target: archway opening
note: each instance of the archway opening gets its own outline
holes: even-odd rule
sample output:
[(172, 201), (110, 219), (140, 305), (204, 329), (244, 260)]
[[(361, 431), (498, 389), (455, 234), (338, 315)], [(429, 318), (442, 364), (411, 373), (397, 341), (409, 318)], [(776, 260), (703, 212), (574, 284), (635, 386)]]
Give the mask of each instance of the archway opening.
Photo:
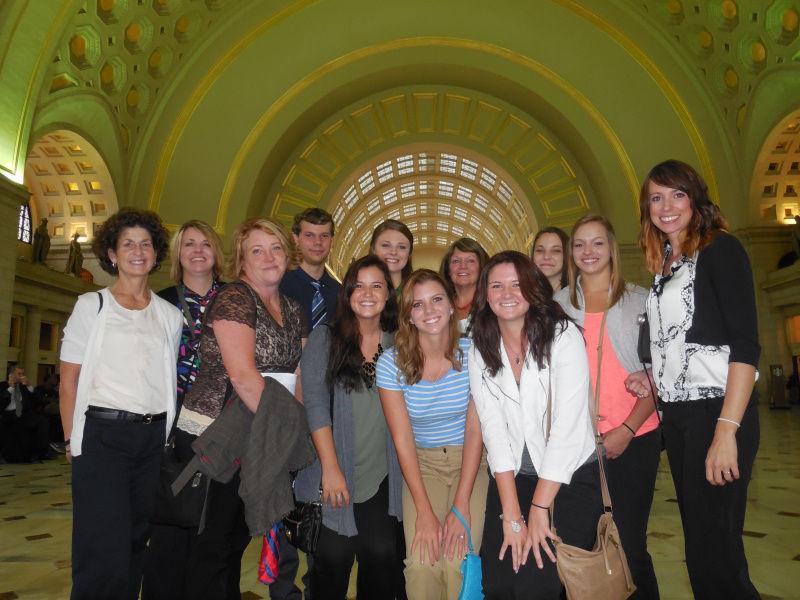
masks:
[(520, 186), (499, 166), (483, 156), (456, 146), (427, 144), (397, 147), (358, 167), (333, 194), (330, 209), (337, 228), (336, 245), (330, 259), (330, 266), (338, 274), (343, 274), (351, 260), (367, 252), (373, 229), (389, 217), (404, 222), (414, 234), (414, 266), (436, 269), (446, 248), (459, 237), (470, 237), (482, 244), (489, 254), (508, 248), (526, 250), (537, 224), (528, 199), (523, 196)]
[(31, 219), (34, 228), (45, 224), (50, 240), (50, 251), (44, 263), (58, 270), (63, 270), (67, 260), (69, 243), (76, 234), (87, 259), (83, 265), (96, 277), (102, 275), (94, 260), (88, 260), (90, 251), (89, 245), (101, 223), (119, 208), (114, 184), (104, 159), (93, 145), (78, 133), (68, 130), (56, 130), (42, 136), (31, 147), (25, 165), (24, 182), (31, 193)]

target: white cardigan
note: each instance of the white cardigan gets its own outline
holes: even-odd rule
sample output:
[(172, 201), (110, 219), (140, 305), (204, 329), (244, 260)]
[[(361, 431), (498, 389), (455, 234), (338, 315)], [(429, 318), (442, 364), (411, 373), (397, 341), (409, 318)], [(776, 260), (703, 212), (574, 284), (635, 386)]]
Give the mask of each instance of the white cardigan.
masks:
[[(595, 451), (594, 437), (589, 408), (589, 370), (584, 340), (577, 327), (570, 323), (557, 334), (552, 344), (550, 365), (540, 370), (529, 352), (523, 366), (519, 388), (515, 381), (508, 356), (501, 342), (500, 350), (503, 366), (494, 378), (490, 376), (481, 355), (473, 344), (468, 361), (471, 393), (480, 419), (484, 443), (488, 452), (488, 462), (493, 474), (513, 470), (516, 476), (520, 468), (523, 446), (527, 445), (535, 469), (540, 478), (568, 484), (573, 474)], [(547, 399), (549, 386), (552, 385), (552, 421), (549, 441), (545, 441), (547, 418)]]
[[(62, 361), (81, 365), (73, 417), (73, 428), (70, 436), (71, 456), (79, 456), (82, 451), (82, 436), (85, 423), (85, 413), (88, 407), (88, 394), (102, 345), (109, 304), (112, 300), (109, 288), (103, 288), (100, 292), (103, 296), (103, 308), (98, 312), (100, 302), (96, 291), (80, 295), (65, 327), (60, 356)], [(164, 398), (164, 410), (168, 413), (165, 425), (167, 435), (170, 430), (174, 419), (176, 406), (176, 372), (177, 354), (183, 326), (183, 316), (177, 308), (154, 293), (150, 293), (157, 318), (163, 330), (163, 359), (168, 367), (164, 371), (166, 376), (164, 389), (168, 391)]]

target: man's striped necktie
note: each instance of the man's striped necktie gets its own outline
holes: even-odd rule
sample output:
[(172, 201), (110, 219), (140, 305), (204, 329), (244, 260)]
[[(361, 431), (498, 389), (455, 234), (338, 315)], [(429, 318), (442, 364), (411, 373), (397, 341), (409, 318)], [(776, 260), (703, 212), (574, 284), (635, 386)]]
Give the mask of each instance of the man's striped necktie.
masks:
[(326, 317), (327, 311), (326, 305), (321, 290), (322, 285), (320, 281), (312, 280), (311, 284), (315, 291), (312, 301), (311, 322), (312, 329), (315, 329), (319, 324), (324, 322)]

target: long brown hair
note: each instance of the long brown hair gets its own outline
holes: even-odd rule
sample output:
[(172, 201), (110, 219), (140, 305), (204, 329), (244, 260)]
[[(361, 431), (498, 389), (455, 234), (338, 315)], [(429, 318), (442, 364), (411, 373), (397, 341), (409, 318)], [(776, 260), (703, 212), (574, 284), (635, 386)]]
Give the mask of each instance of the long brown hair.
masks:
[(651, 221), (650, 212), (649, 185), (651, 181), (659, 185), (683, 191), (689, 197), (693, 211), (686, 233), (686, 237), (681, 243), (681, 251), (683, 255), (690, 256), (708, 245), (717, 231), (727, 229), (727, 223), (718, 206), (710, 199), (707, 186), (701, 176), (690, 165), (675, 159), (662, 162), (653, 167), (643, 181), (639, 196), (640, 222), (639, 244), (644, 253), (647, 266), (652, 273), (660, 272), (663, 264), (665, 235)]
[(381, 331), (392, 332), (397, 329), (397, 302), (389, 271), (385, 264), (374, 255), (367, 255), (351, 263), (345, 275), (337, 299), (337, 309), (336, 316), (330, 324), (331, 336), (327, 375), (327, 382), (330, 386), (340, 382), (348, 392), (360, 387), (362, 365), (366, 359), (361, 352), (361, 336), (358, 319), (351, 307), (350, 300), (356, 285), (360, 271), (367, 268), (374, 267), (380, 270), (386, 282), (388, 295), (386, 304), (380, 316)]
[(577, 278), (580, 272), (575, 263), (572, 250), (577, 230), (583, 225), (589, 223), (598, 223), (604, 227), (607, 236), (610, 252), (611, 289), (608, 301), (608, 307), (614, 306), (626, 292), (626, 283), (621, 272), (619, 247), (613, 226), (604, 216), (596, 214), (587, 214), (580, 218), (573, 226), (569, 240), (568, 263), (569, 289), (570, 302), (575, 308), (580, 309), (577, 294)]
[(375, 228), (370, 241), (369, 250), (372, 255), (375, 251), (375, 245), (380, 234), (387, 230), (392, 230), (401, 233), (409, 242), (409, 254), (407, 263), (401, 272), (401, 285), (404, 285), (406, 281), (413, 271), (412, 258), (414, 241), (413, 234), (407, 226), (399, 220), (393, 219), (388, 219)]
[(556, 335), (557, 326), (567, 324), (569, 319), (559, 304), (553, 300), (551, 287), (545, 275), (534, 265), (529, 257), (517, 251), (508, 250), (494, 255), (489, 261), (481, 273), (476, 292), (472, 325), (473, 343), (481, 355), (490, 375), (494, 377), (503, 367), (500, 350), (501, 336), (498, 321), (488, 302), (488, 282), (491, 269), (501, 264), (512, 264), (516, 271), (522, 296), (529, 304), (529, 309), (525, 316), (522, 330), (528, 341), (528, 350), (540, 369), (550, 361), (552, 343)]
[[(562, 256), (565, 263), (567, 262), (569, 250), (568, 248), (569, 242), (569, 237), (561, 228), (553, 226), (549, 226), (539, 230), (536, 234), (531, 245), (530, 252), (530, 257), (533, 261), (537, 242), (542, 235), (550, 233), (555, 235), (560, 239), (562, 246)], [(567, 264), (562, 264), (562, 269), (560, 279), (561, 288), (567, 287), (568, 283)]]
[[(414, 289), (416, 285), (432, 281), (441, 285), (452, 307), (454, 307), (454, 294), (448, 287), (438, 273), (429, 269), (420, 269), (413, 272), (403, 286), (401, 294), (398, 321), (398, 329), (395, 340), (396, 358), (397, 367), (408, 385), (413, 385), (421, 380), (425, 359), (419, 343), (419, 335), (417, 329), (410, 320), (414, 296)], [(462, 358), (459, 344), (460, 332), (454, 311), (451, 311), (449, 319), (449, 341), (445, 354), (445, 358), (450, 361), (454, 368), (460, 371), (462, 367)]]

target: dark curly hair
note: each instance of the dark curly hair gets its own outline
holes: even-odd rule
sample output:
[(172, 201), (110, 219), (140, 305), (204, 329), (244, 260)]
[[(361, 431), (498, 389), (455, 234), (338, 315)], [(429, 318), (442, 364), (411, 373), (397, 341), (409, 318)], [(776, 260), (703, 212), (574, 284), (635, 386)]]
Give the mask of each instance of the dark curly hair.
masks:
[(100, 227), (96, 233), (92, 244), (92, 248), (103, 270), (112, 275), (118, 275), (118, 268), (113, 265), (108, 255), (109, 250), (116, 250), (119, 238), (123, 230), (134, 227), (141, 227), (150, 233), (156, 260), (151, 272), (157, 270), (167, 255), (169, 247), (169, 234), (158, 215), (152, 211), (133, 208), (123, 208), (108, 218)]

